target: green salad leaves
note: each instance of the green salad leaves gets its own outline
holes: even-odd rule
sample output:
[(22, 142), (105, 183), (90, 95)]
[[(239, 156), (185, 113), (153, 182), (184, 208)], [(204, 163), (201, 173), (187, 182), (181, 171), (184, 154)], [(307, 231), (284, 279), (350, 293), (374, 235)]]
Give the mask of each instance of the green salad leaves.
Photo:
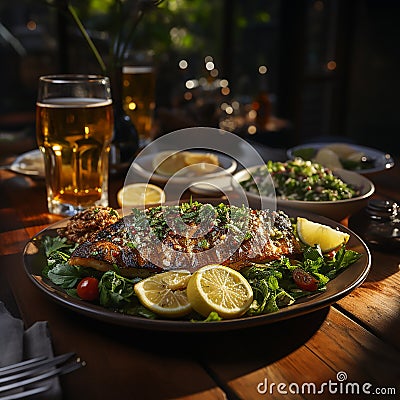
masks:
[[(277, 260), (261, 264), (253, 263), (240, 271), (252, 287), (254, 300), (246, 315), (251, 316), (272, 313), (291, 305), (299, 298), (320, 293), (325, 290), (328, 282), (333, 279), (343, 270), (358, 260), (361, 255), (354, 251), (346, 249), (345, 245), (328, 254), (323, 254), (317, 244), (314, 248), (304, 246), (302, 259), (290, 259), (284, 256)], [(88, 276), (98, 279), (99, 296), (96, 302), (106, 308), (126, 314), (140, 316), (148, 318), (158, 318), (156, 314), (144, 307), (139, 301), (134, 291), (134, 286), (141, 278), (134, 278), (130, 279), (120, 275), (116, 265), (114, 270), (101, 272), (94, 269), (80, 266), (71, 265), (67, 262), (77, 245), (68, 243), (65, 238), (45, 236), (41, 238), (42, 247), (48, 262), (43, 269), (42, 275), (74, 297), (78, 297), (77, 288), (80, 281)], [(205, 321), (218, 321), (222, 319), (213, 311)], [(204, 321), (203, 317), (191, 314), (188, 319), (192, 321)]]
[(248, 281), (253, 289), (254, 300), (247, 315), (256, 315), (269, 313), (277, 311), (281, 308), (291, 305), (299, 298), (320, 292), (326, 290), (326, 284), (338, 275), (338, 273), (359, 259), (360, 254), (351, 250), (346, 250), (344, 245), (335, 253), (324, 255), (318, 245), (314, 247), (306, 247), (304, 251), (302, 260), (291, 260), (286, 257), (263, 264), (257, 264), (253, 263), (251, 266), (244, 268), (241, 272)]

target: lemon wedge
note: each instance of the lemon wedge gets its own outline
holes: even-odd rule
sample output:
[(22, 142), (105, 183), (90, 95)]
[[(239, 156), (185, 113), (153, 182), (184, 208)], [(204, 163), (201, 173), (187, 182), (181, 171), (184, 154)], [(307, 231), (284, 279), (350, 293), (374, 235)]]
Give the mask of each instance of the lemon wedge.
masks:
[(118, 191), (117, 196), (117, 200), (120, 207), (143, 207), (152, 204), (162, 203), (165, 202), (165, 192), (159, 187), (155, 185), (146, 183), (134, 183), (126, 185)]
[(320, 245), (321, 251), (325, 253), (335, 249), (341, 245), (347, 243), (350, 237), (350, 235), (341, 231), (334, 229), (331, 227), (311, 221), (301, 217), (297, 217), (297, 232), (300, 239), (303, 243), (310, 246), (314, 246), (316, 244)]
[(206, 317), (213, 311), (217, 312), (220, 317), (227, 319), (236, 318), (241, 316), (248, 310), (253, 300), (253, 291), (247, 280), (238, 272), (228, 267), (217, 264), (211, 264), (201, 268), (193, 274), (188, 283), (187, 290), (187, 295), (192, 308), (205, 317)]
[(146, 307), (158, 315), (170, 318), (179, 318), (189, 313), (192, 309), (187, 296), (186, 287), (191, 275), (190, 271), (184, 270), (177, 270), (162, 273), (146, 278), (139, 282), (134, 286), (134, 290), (140, 302)]

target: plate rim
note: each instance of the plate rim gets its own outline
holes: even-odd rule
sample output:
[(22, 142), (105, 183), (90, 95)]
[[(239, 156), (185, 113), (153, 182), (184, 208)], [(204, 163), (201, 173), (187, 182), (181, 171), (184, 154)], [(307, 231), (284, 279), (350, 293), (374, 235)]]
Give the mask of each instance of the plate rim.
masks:
[[(58, 221), (41, 230), (30, 239), (25, 245), (22, 253), (24, 269), (30, 280), (39, 290), (52, 300), (68, 309), (100, 321), (130, 328), (170, 332), (209, 332), (234, 330), (265, 325), (300, 316), (329, 306), (347, 295), (363, 283), (369, 274), (372, 260), (370, 251), (364, 241), (355, 233), (345, 226), (331, 219), (308, 212), (300, 212), (307, 218), (317, 218), (318, 221), (341, 229), (350, 234), (349, 243), (353, 243), (353, 247), (361, 247), (363, 257), (356, 261), (359, 271), (351, 281), (343, 284), (343, 289), (334, 291), (330, 294), (324, 296), (328, 291), (314, 295), (290, 306), (273, 313), (212, 322), (197, 322), (161, 319), (149, 319), (142, 317), (119, 313), (68, 295), (61, 289), (44, 278), (35, 278), (39, 275), (32, 273), (32, 260), (28, 261), (28, 257), (43, 257), (35, 243), (45, 234), (63, 226), (69, 218)], [(287, 208), (280, 208), (290, 216), (299, 216), (299, 210)], [(332, 287), (336, 281), (352, 267), (348, 268), (333, 280), (327, 284), (327, 288)]]
[(29, 170), (20, 168), (19, 165), (23, 159), (30, 155), (37, 155), (41, 154), (40, 150), (38, 149), (35, 149), (28, 151), (21, 154), (17, 156), (17, 157), (12, 163), (9, 168), (11, 171), (16, 173), (38, 179), (43, 179), (45, 178), (45, 174), (40, 172), (38, 169), (33, 170), (35, 169)]
[(372, 153), (378, 155), (383, 159), (387, 159), (386, 160), (385, 166), (370, 168), (359, 170), (345, 170), (348, 171), (356, 172), (360, 174), (367, 174), (385, 171), (394, 167), (395, 162), (393, 158), (390, 153), (381, 150), (366, 146), (353, 143), (342, 142), (338, 141), (329, 141), (325, 142), (313, 142), (305, 143), (293, 146), (286, 150), (286, 155), (288, 159), (293, 159), (293, 152), (299, 149), (309, 148), (313, 148), (318, 149), (330, 144), (343, 143), (348, 145), (352, 147), (356, 150), (363, 151), (367, 153)]

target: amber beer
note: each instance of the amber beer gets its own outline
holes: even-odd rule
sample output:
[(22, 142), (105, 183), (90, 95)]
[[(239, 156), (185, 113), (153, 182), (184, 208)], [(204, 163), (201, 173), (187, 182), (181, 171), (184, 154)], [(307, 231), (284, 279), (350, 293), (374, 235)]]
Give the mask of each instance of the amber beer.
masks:
[(155, 107), (155, 74), (153, 66), (123, 66), (123, 102), (125, 111), (131, 119), (137, 130), (141, 144), (147, 144), (150, 142), (152, 135), (151, 131), (152, 129), (153, 115)]
[(113, 133), (113, 112), (111, 99), (82, 98), (68, 97), (64, 98), (55, 98), (38, 101), (36, 110), (37, 140), (40, 150), (44, 154), (46, 174), (46, 180), (49, 211), (56, 214), (71, 215), (92, 205), (108, 205), (108, 162), (110, 146)]

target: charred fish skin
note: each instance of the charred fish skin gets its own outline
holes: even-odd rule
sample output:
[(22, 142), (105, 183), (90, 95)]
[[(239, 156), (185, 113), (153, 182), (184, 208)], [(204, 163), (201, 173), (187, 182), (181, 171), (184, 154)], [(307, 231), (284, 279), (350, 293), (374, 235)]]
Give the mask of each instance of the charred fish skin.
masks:
[(118, 270), (123, 276), (130, 277), (145, 277), (155, 273), (162, 272), (162, 269), (142, 258), (140, 253), (136, 250), (129, 227), (125, 222), (123, 217), (120, 220), (95, 234), (88, 240), (78, 246), (72, 254), (69, 263), (72, 265), (78, 265), (90, 267), (105, 272), (109, 270)]
[(109, 241), (104, 240), (100, 240), (95, 242), (84, 242), (74, 251), (69, 261), (70, 265), (78, 265), (93, 268), (103, 272), (110, 270), (115, 270), (125, 277), (139, 277), (143, 278), (162, 271), (162, 269), (140, 258), (139, 252), (133, 251), (128, 247), (124, 246), (119, 246)]
[[(289, 217), (281, 211), (255, 210), (224, 205), (214, 206), (195, 202), (180, 208), (176, 206), (160, 206), (145, 210), (137, 210), (95, 234), (87, 241), (77, 247), (70, 260), (70, 264), (87, 266), (103, 271), (116, 268), (122, 275), (130, 277), (138, 276), (143, 277), (164, 271), (175, 269), (189, 269), (193, 272), (204, 265), (215, 263), (223, 264), (234, 269), (239, 270), (253, 262), (264, 262), (277, 259), (284, 255), (295, 257), (300, 253), (300, 246), (294, 235)], [(167, 221), (169, 217), (177, 228), (176, 221), (186, 226), (186, 231), (175, 232)], [(206, 230), (199, 228), (199, 219), (206, 217)], [(179, 211), (181, 218), (179, 222)]]

